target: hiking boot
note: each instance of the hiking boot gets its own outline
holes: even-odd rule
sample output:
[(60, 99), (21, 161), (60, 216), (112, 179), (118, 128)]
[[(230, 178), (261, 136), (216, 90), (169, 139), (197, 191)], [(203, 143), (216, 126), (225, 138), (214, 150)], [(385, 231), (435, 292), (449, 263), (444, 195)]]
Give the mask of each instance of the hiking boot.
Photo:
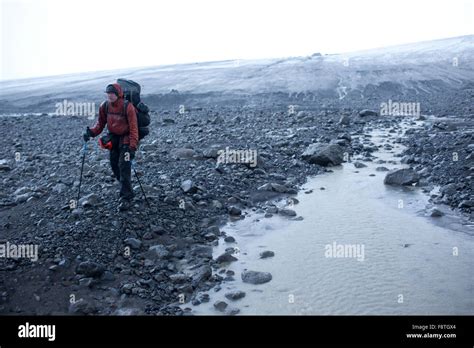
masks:
[(120, 202), (118, 207), (119, 211), (126, 211), (130, 209), (131, 207), (131, 201), (129, 200), (124, 199), (120, 199)]

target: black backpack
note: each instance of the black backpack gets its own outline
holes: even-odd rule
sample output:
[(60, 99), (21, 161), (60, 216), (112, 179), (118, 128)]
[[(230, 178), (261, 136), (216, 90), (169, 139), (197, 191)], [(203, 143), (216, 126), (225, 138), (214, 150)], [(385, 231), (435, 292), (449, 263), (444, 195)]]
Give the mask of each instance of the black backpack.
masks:
[[(123, 113), (126, 118), (126, 110), (130, 101), (135, 108), (137, 116), (138, 130), (139, 136), (139, 140), (143, 139), (145, 136), (149, 134), (149, 126), (151, 121), (148, 106), (142, 102), (141, 102), (140, 98), (141, 86), (137, 83), (131, 80), (121, 79), (117, 79), (117, 83), (121, 86), (124, 96), (124, 108)], [(108, 109), (108, 102), (105, 102), (105, 112), (107, 115)]]

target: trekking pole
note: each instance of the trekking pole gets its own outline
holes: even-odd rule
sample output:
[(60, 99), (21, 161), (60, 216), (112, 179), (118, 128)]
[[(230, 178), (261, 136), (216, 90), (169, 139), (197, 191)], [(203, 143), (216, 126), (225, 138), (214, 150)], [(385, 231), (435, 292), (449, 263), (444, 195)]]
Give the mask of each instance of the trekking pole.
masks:
[(82, 151), (83, 153), (82, 162), (80, 176), (80, 180), (79, 184), (77, 200), (76, 203), (78, 204), (80, 196), (82, 180), (84, 164), (85, 160), (86, 152), (87, 148), (87, 144), (85, 141), (83, 147)]
[(150, 209), (150, 205), (148, 201), (145, 193), (140, 180), (135, 169), (134, 161), (132, 161), (131, 165), (134, 172), (135, 176), (137, 179), (143, 195), (147, 205)]

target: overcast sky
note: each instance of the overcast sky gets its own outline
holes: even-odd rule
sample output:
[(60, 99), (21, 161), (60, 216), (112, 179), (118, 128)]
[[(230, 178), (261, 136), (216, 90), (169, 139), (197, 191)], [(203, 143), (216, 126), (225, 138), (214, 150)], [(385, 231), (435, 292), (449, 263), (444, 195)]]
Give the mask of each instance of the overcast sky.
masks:
[(474, 22), (474, 0), (153, 0), (1, 0), (1, 64), (0, 79), (11, 79), (120, 68), (230, 59), (263, 58), (309, 55), (316, 52), (335, 53), (472, 34)]

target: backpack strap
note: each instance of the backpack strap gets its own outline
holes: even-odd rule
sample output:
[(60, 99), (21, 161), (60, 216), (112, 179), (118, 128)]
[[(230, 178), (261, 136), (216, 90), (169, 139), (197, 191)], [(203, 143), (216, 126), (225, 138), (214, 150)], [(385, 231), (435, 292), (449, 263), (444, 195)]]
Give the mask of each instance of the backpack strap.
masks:
[[(126, 99), (124, 102), (124, 107), (122, 111), (122, 115), (126, 117), (127, 117), (127, 111), (128, 103), (129, 103)], [(104, 110), (106, 117), (108, 113), (108, 101), (105, 101), (104, 104)]]
[(123, 117), (124, 115), (128, 123), (127, 112), (128, 104), (129, 104), (128, 100), (124, 100)]

